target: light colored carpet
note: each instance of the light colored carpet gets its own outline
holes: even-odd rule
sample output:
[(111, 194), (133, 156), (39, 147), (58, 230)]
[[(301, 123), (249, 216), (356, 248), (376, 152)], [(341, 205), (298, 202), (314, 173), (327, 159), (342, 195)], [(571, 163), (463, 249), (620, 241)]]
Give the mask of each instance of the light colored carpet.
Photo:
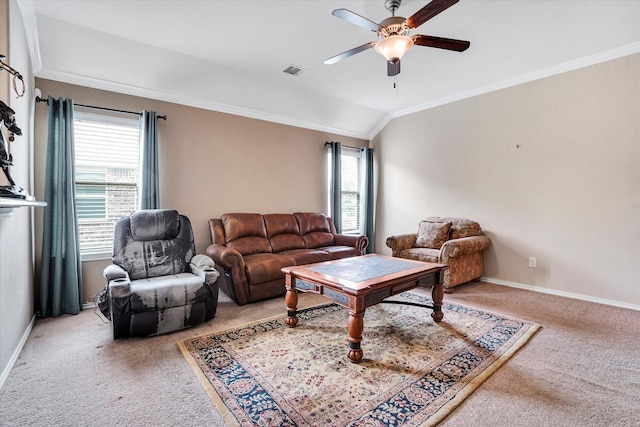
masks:
[(408, 304), (379, 304), (367, 309), (364, 318), (365, 330), (362, 343), (364, 357), (357, 365), (346, 359), (348, 311), (336, 305), (327, 304), (299, 312), (299, 323), (295, 329), (287, 327), (283, 314), (230, 330), (188, 339), (178, 343), (182, 352), (221, 413), (229, 414), (223, 419), (233, 426), (365, 426), (402, 424), (432, 426), (441, 420), (528, 341), (539, 326), (533, 323), (447, 302), (443, 306), (446, 317), (437, 325), (430, 317), (431, 310), (409, 304), (430, 305), (431, 300), (419, 293), (407, 292), (390, 300), (408, 302)]
[[(215, 319), (191, 329), (156, 337), (113, 341), (109, 325), (104, 323), (89, 309), (78, 315), (37, 321), (22, 353), (0, 392), (0, 426), (223, 426), (222, 420), (177, 347), (176, 342), (187, 338), (232, 328), (256, 320), (284, 314), (284, 298), (240, 307), (223, 297)], [(548, 295), (486, 283), (473, 283), (457, 287), (454, 293), (445, 295), (445, 300), (500, 313), (543, 325), (533, 339), (486, 381), (439, 425), (446, 426), (640, 426), (640, 312)], [(300, 298), (300, 309), (325, 302), (322, 296), (302, 294)]]

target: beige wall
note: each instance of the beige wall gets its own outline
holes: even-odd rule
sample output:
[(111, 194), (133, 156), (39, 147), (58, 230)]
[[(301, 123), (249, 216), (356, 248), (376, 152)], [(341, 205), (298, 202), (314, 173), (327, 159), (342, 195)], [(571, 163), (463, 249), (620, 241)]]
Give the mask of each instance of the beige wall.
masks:
[[(382, 163), (378, 201), (376, 247), (378, 252), (391, 253), (384, 243), (387, 235), (416, 231), (420, 219), (432, 215), (467, 217), (478, 221), (494, 242), (486, 257), (485, 277), (507, 284), (535, 287), (541, 290), (640, 307), (640, 261), (640, 54), (626, 57), (394, 119), (371, 143)], [(529, 256), (537, 257), (537, 269), (528, 267)]]
[[(40, 79), (35, 83), (45, 96), (72, 98), (77, 103), (135, 111), (147, 109), (169, 117), (166, 121), (159, 120), (160, 203), (162, 208), (173, 208), (190, 217), (196, 238), (196, 250), (202, 253), (211, 242), (207, 220), (228, 212), (257, 212), (261, 213), (307, 211), (326, 212), (326, 141), (337, 140), (352, 146), (366, 146), (367, 141), (231, 115), (148, 99), (118, 94)], [(46, 153), (47, 106), (39, 103), (36, 116), (36, 192), (42, 197), (44, 182), (44, 165)], [(102, 271), (109, 261), (83, 262), (84, 297), (87, 301), (103, 286)]]
[[(33, 262), (32, 227), (33, 208), (23, 207), (14, 210), (9, 214), (0, 214), (0, 387), (16, 359), (34, 316), (33, 291), (34, 266)], [(10, 170), (15, 183), (32, 194), (32, 163), (33, 135), (32, 128), (33, 106), (33, 78), (22, 20), (17, 3), (0, 0), (0, 52), (7, 56), (6, 62), (23, 75), (27, 89), (23, 97), (17, 99), (7, 71), (0, 72), (0, 98), (14, 110), (17, 124), (22, 130), (22, 136), (16, 136), (14, 142), (8, 144), (14, 163)]]

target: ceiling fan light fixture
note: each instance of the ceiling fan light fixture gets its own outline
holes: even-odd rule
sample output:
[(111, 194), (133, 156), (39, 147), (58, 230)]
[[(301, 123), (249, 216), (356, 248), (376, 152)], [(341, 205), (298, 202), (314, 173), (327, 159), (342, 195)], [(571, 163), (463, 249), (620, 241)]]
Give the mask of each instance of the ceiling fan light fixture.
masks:
[(391, 35), (378, 41), (375, 46), (375, 50), (383, 56), (388, 61), (396, 62), (402, 59), (404, 55), (414, 44), (412, 38), (404, 35)]

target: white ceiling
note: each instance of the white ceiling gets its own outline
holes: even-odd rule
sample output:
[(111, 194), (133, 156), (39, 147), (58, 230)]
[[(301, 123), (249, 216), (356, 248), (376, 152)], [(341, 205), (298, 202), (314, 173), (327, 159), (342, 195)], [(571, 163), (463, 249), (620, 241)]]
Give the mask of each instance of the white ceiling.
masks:
[[(346, 8), (377, 23), (390, 15), (382, 0), (193, 1), (111, 0), (17, 0), (23, 15), (36, 76), (69, 83), (162, 100), (367, 139), (372, 138), (393, 117), (640, 51), (640, 1), (588, 0), (463, 0), (411, 32), (472, 41), (469, 49), (462, 53), (418, 46), (411, 49), (402, 60), (402, 70), (394, 90), (394, 78), (386, 76), (386, 60), (372, 49), (333, 65), (324, 65), (325, 59), (375, 39), (375, 34), (330, 15), (333, 9)], [(428, 0), (404, 0), (396, 15), (408, 17), (427, 4)], [(281, 71), (291, 64), (309, 71), (298, 78)]]

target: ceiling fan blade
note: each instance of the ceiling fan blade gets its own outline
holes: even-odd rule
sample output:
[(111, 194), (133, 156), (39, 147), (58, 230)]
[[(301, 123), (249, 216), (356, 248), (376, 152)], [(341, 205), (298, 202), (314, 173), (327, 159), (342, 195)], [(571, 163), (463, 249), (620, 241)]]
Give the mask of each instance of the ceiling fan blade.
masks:
[(376, 42), (370, 42), (365, 44), (351, 49), (335, 56), (328, 59), (323, 62), (326, 64), (333, 64), (361, 52), (373, 47), (376, 45)]
[(395, 60), (397, 61), (387, 61), (387, 75), (390, 77), (397, 75), (400, 73), (400, 60)]
[(406, 20), (407, 26), (410, 28), (415, 28), (421, 25), (427, 21), (445, 10), (458, 2), (460, 0), (433, 0)]
[(351, 11), (347, 9), (337, 9), (332, 12), (332, 15), (356, 25), (368, 30), (376, 32), (381, 29), (380, 25)]
[(412, 39), (415, 45), (425, 46), (456, 51), (461, 52), (466, 50), (470, 45), (469, 41), (460, 40), (445, 38), (431, 36), (421, 35), (413, 35)]

